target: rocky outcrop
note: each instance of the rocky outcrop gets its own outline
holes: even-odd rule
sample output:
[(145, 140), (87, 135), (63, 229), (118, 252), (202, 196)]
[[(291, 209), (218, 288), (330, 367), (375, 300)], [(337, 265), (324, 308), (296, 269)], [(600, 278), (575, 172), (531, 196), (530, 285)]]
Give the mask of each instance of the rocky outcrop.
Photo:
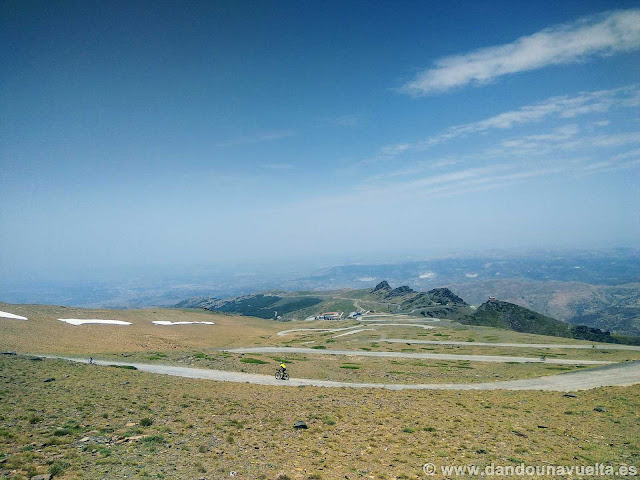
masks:
[(416, 293), (414, 290), (407, 286), (402, 286), (392, 290), (387, 294), (385, 295), (385, 299), (393, 299), (399, 297), (403, 297), (412, 294)]
[(436, 288), (427, 292), (427, 293), (433, 301), (439, 303), (443, 305), (452, 304), (457, 304), (466, 305), (465, 301), (447, 288)]
[(387, 281), (381, 281), (371, 292), (371, 293), (375, 293), (388, 292), (392, 290), (390, 286)]

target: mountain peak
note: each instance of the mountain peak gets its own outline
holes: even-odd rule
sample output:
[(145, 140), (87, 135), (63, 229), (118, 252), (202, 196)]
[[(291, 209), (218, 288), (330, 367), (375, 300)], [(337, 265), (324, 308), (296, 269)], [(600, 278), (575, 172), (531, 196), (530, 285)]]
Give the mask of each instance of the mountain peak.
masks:
[(381, 281), (372, 291), (372, 293), (374, 293), (381, 290), (391, 290), (391, 288), (387, 281)]

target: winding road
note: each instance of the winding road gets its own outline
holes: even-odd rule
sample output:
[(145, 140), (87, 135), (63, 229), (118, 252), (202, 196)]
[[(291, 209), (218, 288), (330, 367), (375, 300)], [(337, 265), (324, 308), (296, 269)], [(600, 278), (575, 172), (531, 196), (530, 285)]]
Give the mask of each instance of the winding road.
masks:
[[(255, 374), (163, 365), (95, 360), (96, 365), (128, 365), (136, 367), (140, 371), (188, 378), (289, 387), (311, 386), (341, 388), (372, 388), (392, 390), (534, 390), (566, 392), (590, 389), (605, 386), (626, 386), (640, 383), (640, 361), (627, 362), (603, 367), (529, 379), (468, 384), (396, 384), (339, 382), (313, 379), (293, 379), (286, 381), (280, 381), (271, 376)], [(43, 356), (47, 358), (55, 358), (84, 363), (83, 359), (55, 356)]]
[(371, 341), (374, 342), (402, 343), (407, 345), (414, 344), (443, 345), (472, 346), (505, 347), (528, 348), (541, 348), (548, 349), (552, 348), (567, 349), (611, 350), (631, 350), (640, 351), (640, 346), (612, 344), (540, 344), (512, 343), (499, 343), (477, 342), (451, 341), (440, 341), (413, 339), (381, 339)]
[[(302, 328), (280, 331), (276, 334), (279, 336), (284, 336), (292, 333), (305, 332), (316, 332), (314, 333), (323, 332), (339, 332), (356, 329), (361, 329), (357, 331), (372, 330), (376, 329), (369, 328), (363, 329), (363, 324), (353, 326), (329, 329), (331, 328)], [(373, 324), (366, 324), (365, 327), (386, 326), (402, 326), (417, 327), (425, 329), (433, 329), (437, 327), (429, 325), (417, 324), (413, 323), (409, 324), (403, 323), (377, 323)]]
[(395, 358), (403, 358), (456, 361), (470, 361), (504, 363), (537, 363), (571, 365), (606, 365), (613, 362), (590, 360), (562, 359), (550, 358), (505, 356), (446, 354), (424, 353), (390, 352), (382, 352), (351, 350), (340, 350), (320, 349), (296, 347), (254, 347), (250, 348), (243, 348), (229, 349), (223, 350), (232, 353), (299, 353), (304, 354), (327, 355), (361, 356)]

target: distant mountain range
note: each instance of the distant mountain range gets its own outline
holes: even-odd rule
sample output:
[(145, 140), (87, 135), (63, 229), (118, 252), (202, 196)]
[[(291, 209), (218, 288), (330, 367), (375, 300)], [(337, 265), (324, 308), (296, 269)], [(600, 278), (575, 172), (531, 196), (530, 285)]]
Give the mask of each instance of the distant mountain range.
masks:
[(515, 304), (492, 298), (475, 309), (447, 288), (436, 288), (423, 293), (406, 286), (392, 288), (387, 281), (382, 281), (372, 289), (353, 290), (345, 289), (320, 293), (316, 296), (307, 291), (275, 293), (261, 293), (229, 299), (193, 298), (182, 301), (175, 305), (176, 308), (203, 308), (208, 310), (277, 319), (282, 321), (318, 316), (328, 311), (359, 312), (366, 310), (410, 314), (433, 318), (444, 318), (466, 324), (509, 329), (519, 332), (570, 338), (601, 342), (640, 344), (640, 338), (616, 336), (607, 331), (583, 325), (578, 326), (549, 317)]
[[(404, 285), (416, 291), (430, 292), (436, 287), (447, 287), (471, 305), (480, 305), (491, 295), (556, 319), (622, 334), (640, 336), (640, 249), (616, 248), (606, 250), (514, 252), (498, 252), (380, 264), (355, 264), (321, 268), (310, 274), (282, 264), (244, 265), (242, 272), (203, 265), (189, 266), (160, 271), (129, 272), (121, 277), (93, 272), (90, 280), (18, 281), (8, 276), (0, 278), (0, 300), (12, 303), (40, 303), (87, 307), (130, 308), (173, 305), (185, 298), (195, 297), (223, 302), (217, 308), (240, 312), (250, 307), (236, 298), (262, 294), (264, 298), (251, 304), (255, 315), (270, 318), (277, 312), (286, 319), (294, 312), (298, 315), (313, 314), (315, 306), (327, 310), (348, 310), (353, 307), (352, 293), (342, 295), (345, 299), (333, 298), (334, 293), (345, 289), (364, 292), (372, 289), (383, 280), (395, 285)], [(287, 305), (298, 300), (299, 291), (306, 291), (306, 303)], [(392, 301), (386, 308), (405, 308)]]

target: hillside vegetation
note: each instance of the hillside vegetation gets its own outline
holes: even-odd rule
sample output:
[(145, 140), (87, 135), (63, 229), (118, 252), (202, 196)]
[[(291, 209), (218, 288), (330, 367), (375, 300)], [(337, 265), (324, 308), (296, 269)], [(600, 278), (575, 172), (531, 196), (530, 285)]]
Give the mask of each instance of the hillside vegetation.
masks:
[(184, 300), (175, 305), (176, 308), (201, 308), (212, 311), (230, 313), (234, 313), (266, 319), (273, 318), (294, 312), (320, 304), (324, 300), (316, 297), (284, 297), (272, 294), (255, 294), (229, 299), (223, 300), (212, 298), (197, 298)]
[(460, 320), (461, 323), (509, 329), (519, 332), (547, 335), (599, 342), (640, 344), (640, 338), (615, 337), (609, 332), (604, 332), (598, 329), (585, 326), (577, 326), (548, 317), (515, 304), (497, 300), (490, 300), (478, 307), (474, 314)]
[(591, 285), (586, 283), (549, 281), (540, 282), (514, 279), (507, 280), (485, 280), (472, 283), (456, 284), (450, 287), (471, 304), (478, 305), (484, 302), (489, 293), (503, 300), (541, 313), (549, 317), (579, 325), (585, 325), (623, 335), (640, 336), (640, 284), (636, 283), (621, 285)]

